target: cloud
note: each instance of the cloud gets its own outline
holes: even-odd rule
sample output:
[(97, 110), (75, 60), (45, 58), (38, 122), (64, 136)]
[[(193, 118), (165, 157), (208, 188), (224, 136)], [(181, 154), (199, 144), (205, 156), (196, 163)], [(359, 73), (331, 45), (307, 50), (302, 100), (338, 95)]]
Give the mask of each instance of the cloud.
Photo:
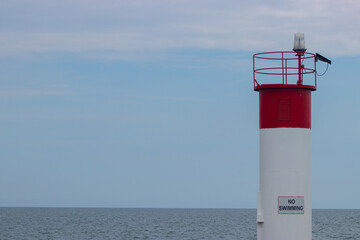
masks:
[(30, 2), (18, 0), (19, 1), (6, 1), (0, 11), (3, 19), (0, 29), (0, 51), (5, 55), (27, 52), (68, 51), (72, 52), (111, 51), (138, 52), (193, 48), (248, 51), (285, 50), (291, 49), (293, 33), (300, 31), (305, 33), (309, 50), (325, 52), (334, 55), (351, 55), (360, 54), (360, 34), (357, 29), (357, 24), (360, 20), (360, 2), (354, 0), (338, 1), (323, 0), (281, 1), (237, 1), (233, 0), (221, 1), (160, 0), (144, 1), (124, 0), (120, 1), (110, 0), (100, 2), (95, 0), (51, 1), (39, 0)]

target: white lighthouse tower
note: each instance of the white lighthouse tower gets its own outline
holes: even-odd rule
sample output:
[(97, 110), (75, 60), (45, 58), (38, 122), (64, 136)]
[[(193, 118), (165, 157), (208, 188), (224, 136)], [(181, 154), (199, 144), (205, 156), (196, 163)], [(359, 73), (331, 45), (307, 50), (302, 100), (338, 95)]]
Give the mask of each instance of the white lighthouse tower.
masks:
[(260, 189), (258, 193), (257, 226), (257, 240), (312, 240), (311, 174), (311, 93), (316, 90), (316, 64), (317, 60), (332, 62), (320, 55), (306, 52), (304, 34), (295, 34), (294, 51), (268, 52), (255, 54), (253, 58), (254, 90), (259, 92), (259, 116), (260, 138)]

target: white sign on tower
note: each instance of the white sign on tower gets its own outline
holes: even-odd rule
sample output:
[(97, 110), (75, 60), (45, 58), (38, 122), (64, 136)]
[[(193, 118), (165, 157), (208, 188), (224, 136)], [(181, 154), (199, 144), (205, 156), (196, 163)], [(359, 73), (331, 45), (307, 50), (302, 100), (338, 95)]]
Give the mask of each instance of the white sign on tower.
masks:
[(278, 213), (281, 214), (304, 214), (304, 196), (279, 196), (278, 199)]

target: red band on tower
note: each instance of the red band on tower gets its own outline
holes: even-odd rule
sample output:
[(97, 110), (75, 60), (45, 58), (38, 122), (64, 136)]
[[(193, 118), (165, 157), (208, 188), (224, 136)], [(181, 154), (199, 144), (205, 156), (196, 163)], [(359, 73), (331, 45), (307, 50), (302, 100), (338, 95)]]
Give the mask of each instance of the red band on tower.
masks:
[(281, 88), (266, 88), (259, 90), (260, 98), (260, 109), (259, 107), (260, 128), (311, 128), (311, 89), (303, 88), (289, 88), (283, 87)]

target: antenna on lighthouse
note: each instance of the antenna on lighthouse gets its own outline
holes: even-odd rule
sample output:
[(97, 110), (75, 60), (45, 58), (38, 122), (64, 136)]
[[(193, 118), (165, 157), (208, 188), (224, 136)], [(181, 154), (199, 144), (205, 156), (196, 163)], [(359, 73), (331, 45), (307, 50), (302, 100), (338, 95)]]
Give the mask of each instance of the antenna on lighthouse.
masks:
[[(298, 79), (297, 84), (302, 86), (303, 82), (303, 73), (305, 66), (301, 63), (304, 59), (304, 55), (307, 49), (306, 50), (305, 44), (305, 40), (304, 33), (295, 33), (294, 36), (294, 46), (293, 51), (296, 52), (296, 56), (298, 57)], [(320, 74), (316, 73), (318, 76), (322, 76), (326, 73), (328, 69), (328, 65), (331, 64), (332, 61), (316, 52), (315, 57), (315, 62), (320, 61), (325, 62), (328, 64), (324, 73)]]

